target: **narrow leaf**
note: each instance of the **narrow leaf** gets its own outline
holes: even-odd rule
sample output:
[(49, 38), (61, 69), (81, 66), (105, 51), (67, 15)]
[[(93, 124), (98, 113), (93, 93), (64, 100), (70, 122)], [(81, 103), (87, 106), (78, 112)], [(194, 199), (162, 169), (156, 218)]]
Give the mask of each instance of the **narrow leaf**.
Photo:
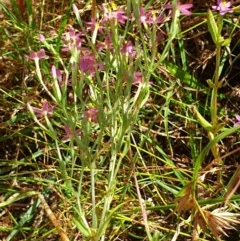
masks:
[(214, 43), (216, 44), (218, 43), (219, 35), (218, 31), (218, 27), (213, 15), (212, 11), (209, 9), (208, 8), (207, 15), (207, 22), (208, 28), (209, 30)]

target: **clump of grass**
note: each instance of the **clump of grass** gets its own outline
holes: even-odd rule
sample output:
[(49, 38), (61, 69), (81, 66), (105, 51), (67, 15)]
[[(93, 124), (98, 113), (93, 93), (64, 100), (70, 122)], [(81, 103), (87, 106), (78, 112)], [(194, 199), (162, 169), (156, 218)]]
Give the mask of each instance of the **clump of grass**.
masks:
[[(1, 155), (2, 200), (0, 204), (1, 212), (5, 224), (1, 230), (7, 240), (39, 240), (44, 239), (79, 240), (212, 240), (212, 236), (218, 240), (237, 224), (239, 197), (237, 192), (239, 167), (231, 180), (227, 180), (224, 175), (229, 167), (223, 163), (233, 152), (223, 155), (219, 150), (225, 139), (233, 135), (237, 137), (240, 125), (221, 123), (222, 114), (218, 103), (222, 101), (220, 93), (223, 82), (220, 78), (229, 57), (230, 43), (239, 24), (230, 22), (232, 10), (229, 5), (217, 5), (213, 11), (195, 13), (193, 4), (185, 4), (175, 1), (158, 4), (153, 1), (141, 5), (138, 1), (129, 1), (122, 3), (100, 3), (88, 1), (84, 6), (80, 3), (61, 4), (61, 12), (52, 23), (48, 18), (49, 13), (43, 4), (35, 8), (30, 1), (26, 1), (26, 11), (13, 0), (13, 11), (1, 4), (8, 19), (6, 27), (28, 41), (23, 46), (19, 37), (15, 44), (17, 50), (5, 55), (10, 61), (14, 54), (20, 58), (26, 75), (9, 89), (1, 87), (3, 106), (13, 105), (16, 111), (3, 119), (4, 130), (1, 140), (5, 147), (5, 155)], [(215, 73), (207, 83), (201, 83), (190, 66), (189, 50), (185, 45), (186, 34), (194, 35), (198, 24), (182, 30), (182, 22), (191, 21), (191, 16), (200, 15), (212, 38), (212, 44), (216, 49)], [(18, 146), (17, 152), (7, 156), (6, 148)], [(237, 144), (237, 139), (232, 141), (231, 148)], [(36, 22), (34, 16), (39, 16), (40, 21)], [(223, 37), (223, 32), (228, 33), (228, 38)], [(3, 36), (10, 36), (6, 30)], [(10, 142), (15, 139), (15, 144)]]

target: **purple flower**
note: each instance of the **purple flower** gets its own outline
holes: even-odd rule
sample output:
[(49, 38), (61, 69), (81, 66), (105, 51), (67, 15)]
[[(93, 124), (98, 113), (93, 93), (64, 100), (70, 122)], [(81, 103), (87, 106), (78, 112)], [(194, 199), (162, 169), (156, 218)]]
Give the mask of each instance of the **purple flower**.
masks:
[(139, 12), (140, 14), (139, 19), (141, 23), (148, 23), (150, 18), (151, 14), (150, 12), (146, 12), (143, 7), (140, 7)]
[(98, 42), (97, 45), (97, 49), (100, 51), (104, 49), (112, 49), (113, 47), (112, 38), (111, 34), (108, 34), (105, 38), (104, 42)]
[(29, 55), (28, 55), (25, 57), (29, 60), (33, 60), (37, 61), (35, 60), (39, 61), (41, 59), (45, 59), (49, 58), (45, 55), (45, 51), (44, 49), (40, 49), (38, 52), (30, 51)]
[(237, 121), (234, 125), (235, 126), (239, 126), (240, 124), (240, 115), (236, 115), (235, 117)]
[(79, 65), (80, 70), (85, 73), (87, 74), (94, 75), (96, 73), (97, 69), (103, 69), (103, 65), (102, 64), (98, 64), (95, 56), (90, 54), (89, 52), (85, 52), (80, 58)]
[(139, 19), (141, 23), (153, 24), (153, 23), (157, 24), (155, 23), (162, 23), (164, 19), (164, 16), (161, 14), (157, 17), (154, 15), (152, 11), (145, 11), (143, 7), (140, 7), (139, 12), (140, 14)]
[(57, 79), (62, 81), (62, 77), (61, 72), (59, 69), (55, 69), (57, 68), (53, 65), (51, 69), (52, 75), (54, 79)]
[(85, 111), (85, 118), (90, 122), (92, 122), (97, 123), (98, 122), (98, 118), (99, 110), (95, 108), (91, 108)]
[(136, 72), (135, 73), (133, 79), (133, 83), (136, 84), (137, 84), (141, 83), (143, 79), (142, 72), (138, 71)]
[(64, 47), (62, 50), (64, 52), (70, 51), (74, 49), (80, 49), (82, 44), (82, 42), (81, 37), (80, 39), (81, 34), (76, 32), (74, 28), (70, 27), (68, 32), (64, 33), (63, 36), (63, 41), (65, 42)]
[(46, 101), (43, 101), (42, 106), (42, 108), (41, 109), (34, 107), (32, 107), (32, 109), (37, 117), (40, 118), (43, 116), (47, 116), (52, 115), (52, 113), (55, 108), (55, 106), (49, 105), (50, 104)]
[(104, 22), (109, 21), (113, 20), (111, 19), (117, 20), (117, 22), (121, 24), (125, 24), (125, 23), (128, 18), (125, 13), (125, 11), (121, 9), (113, 11), (111, 11), (107, 10), (105, 7), (103, 8), (105, 15), (105, 16), (102, 21)]
[(45, 40), (45, 36), (43, 34), (39, 34), (38, 37), (41, 42), (44, 42)]
[(77, 136), (81, 136), (81, 132), (82, 133), (80, 129), (79, 129), (72, 131), (69, 126), (65, 124), (64, 127), (65, 133), (67, 133), (63, 136), (62, 141), (63, 141), (65, 142), (70, 140), (71, 138), (71, 136), (72, 138), (75, 132)]
[(87, 52), (85, 52), (81, 57), (79, 64), (79, 67), (82, 72), (87, 73), (93, 75), (94, 75), (96, 71), (96, 57)]
[[(190, 16), (192, 14), (188, 9), (192, 8), (193, 4), (181, 4), (179, 1), (177, 4), (177, 8), (183, 15)], [(171, 4), (165, 4), (164, 7), (166, 9), (173, 9), (173, 5)]]
[(104, 27), (99, 24), (95, 19), (91, 19), (91, 21), (90, 22), (86, 22), (86, 25), (90, 27), (90, 30), (93, 32), (96, 28), (100, 34), (103, 34), (103, 31)]
[(232, 5), (230, 1), (226, 2), (227, 1), (217, 0), (217, 6), (212, 6), (213, 9), (217, 11), (219, 11), (220, 15), (222, 15), (222, 16), (226, 14), (227, 12), (231, 13), (234, 11), (231, 9), (231, 5)]
[(131, 55), (132, 57), (133, 53), (134, 55), (135, 49), (133, 46), (131, 41), (128, 41), (122, 45), (120, 51), (121, 49), (121, 52), (126, 54), (127, 55)]
[(61, 86), (65, 83), (67, 82), (67, 86), (71, 86), (72, 82), (71, 79), (66, 80), (68, 79), (66, 79), (66, 74), (62, 71), (58, 69), (55, 69), (57, 68), (53, 65), (51, 69), (52, 76), (53, 78), (58, 80), (60, 86)]

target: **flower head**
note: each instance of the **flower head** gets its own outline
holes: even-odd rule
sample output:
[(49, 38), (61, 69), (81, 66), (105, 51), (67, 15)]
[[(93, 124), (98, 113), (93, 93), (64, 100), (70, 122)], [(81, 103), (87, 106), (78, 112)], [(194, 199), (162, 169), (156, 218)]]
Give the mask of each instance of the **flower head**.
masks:
[(121, 9), (112, 11), (107, 10), (104, 6), (104, 8), (105, 16), (102, 21), (105, 22), (113, 19), (117, 21), (117, 22), (121, 24), (125, 24), (125, 23), (128, 18), (126, 15), (125, 11)]
[(75, 49), (79, 50), (81, 47), (82, 43), (82, 39), (80, 38), (81, 34), (77, 32), (74, 28), (70, 27), (68, 32), (67, 32), (63, 34), (63, 39), (65, 43), (64, 45), (64, 49), (63, 47), (62, 50), (64, 52), (70, 51)]
[(48, 58), (45, 54), (45, 50), (43, 49), (41, 49), (37, 52), (35, 52), (31, 50), (29, 54), (30, 55), (28, 55), (25, 57), (29, 60), (33, 60), (38, 61), (41, 59), (45, 59)]
[(134, 54), (135, 50), (134, 46), (133, 46), (131, 41), (128, 41), (122, 45), (120, 49), (123, 54), (124, 52), (124, 54), (132, 56)]
[(138, 71), (136, 73), (135, 71), (133, 78), (133, 82), (134, 84), (138, 84), (142, 82), (143, 80), (142, 72)]
[(64, 126), (65, 134), (62, 139), (62, 141), (66, 142), (70, 140), (72, 136), (73, 138), (74, 134), (74, 132), (77, 136), (81, 136), (82, 133), (80, 129), (75, 129), (77, 130), (72, 131), (69, 126), (65, 124)]
[(43, 34), (39, 34), (38, 37), (38, 39), (42, 42), (46, 41), (45, 40), (45, 36)]
[(103, 29), (105, 28), (98, 23), (100, 22), (98, 22), (93, 18), (90, 20), (92, 21), (86, 22), (87, 27), (88, 25), (90, 29), (93, 33), (95, 30), (99, 30), (97, 31), (101, 34), (103, 34)]
[(105, 38), (104, 42), (98, 42), (97, 45), (97, 49), (100, 51), (104, 49), (113, 49), (112, 37), (111, 34), (108, 34)]
[(37, 117), (40, 118), (43, 116), (47, 116), (51, 115), (53, 111), (55, 108), (55, 106), (49, 105), (50, 104), (46, 101), (43, 101), (42, 106), (42, 108), (31, 107)]
[[(184, 15), (189, 16), (193, 13), (188, 10), (188, 9), (192, 8), (193, 4), (182, 4), (179, 2), (177, 2), (177, 6), (176, 6), (179, 11)], [(173, 9), (173, 5), (171, 4), (165, 4), (164, 7), (166, 9)]]
[(91, 108), (85, 111), (85, 118), (90, 122), (92, 122), (97, 123), (98, 122), (98, 118), (99, 110), (95, 108)]
[(222, 15), (222, 16), (226, 14), (227, 12), (231, 13), (234, 11), (231, 9), (231, 5), (232, 5), (230, 1), (226, 2), (228, 1), (217, 0), (217, 6), (212, 6), (213, 9), (217, 11), (219, 11), (220, 15)]
[(97, 63), (96, 56), (93, 55), (88, 52), (86, 52), (80, 57), (79, 67), (81, 71), (87, 74), (94, 75), (96, 73), (97, 69), (102, 69), (103, 67), (103, 65)]
[(145, 11), (143, 7), (142, 6), (139, 10), (140, 15), (139, 18), (140, 22), (143, 23), (151, 24), (156, 23), (154, 24), (158, 23), (162, 23), (164, 21), (164, 17), (161, 13), (160, 15), (156, 17), (153, 11)]
[(237, 121), (234, 125), (235, 126), (239, 126), (240, 124), (240, 115), (236, 115), (235, 117)]
[(68, 85), (66, 86), (71, 86), (72, 82), (71, 79), (67, 79), (66, 73), (58, 69), (53, 65), (51, 69), (52, 76), (53, 78), (58, 80), (59, 86), (61, 86), (66, 83)]

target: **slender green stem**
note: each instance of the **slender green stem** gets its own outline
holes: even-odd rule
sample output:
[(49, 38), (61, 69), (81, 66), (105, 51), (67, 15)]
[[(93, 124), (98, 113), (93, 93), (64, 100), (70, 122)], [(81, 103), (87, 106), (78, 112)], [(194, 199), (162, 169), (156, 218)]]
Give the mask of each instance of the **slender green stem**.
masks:
[[(217, 131), (218, 121), (217, 107), (218, 99), (218, 89), (220, 88), (219, 77), (219, 73), (221, 57), (221, 47), (222, 47), (221, 43), (217, 42), (216, 45), (216, 63), (214, 76), (214, 80), (213, 85), (211, 105), (211, 116), (213, 128), (213, 135), (215, 135)], [(223, 23), (223, 17), (221, 16), (219, 16), (217, 21), (218, 31), (218, 36), (219, 40), (221, 38), (221, 34)]]
[(90, 165), (91, 171), (91, 190), (92, 200), (91, 198), (92, 202), (92, 226), (95, 230), (97, 228), (98, 224), (97, 216), (96, 211), (96, 201), (95, 196), (96, 198), (95, 189), (95, 173), (96, 171), (95, 162), (93, 159)]
[(217, 128), (218, 123), (217, 112), (218, 95), (219, 83), (219, 71), (220, 61), (221, 49), (221, 45), (218, 44), (216, 48), (216, 64), (214, 76), (214, 81), (212, 93), (211, 108), (211, 115), (213, 128), (213, 132), (215, 132)]

